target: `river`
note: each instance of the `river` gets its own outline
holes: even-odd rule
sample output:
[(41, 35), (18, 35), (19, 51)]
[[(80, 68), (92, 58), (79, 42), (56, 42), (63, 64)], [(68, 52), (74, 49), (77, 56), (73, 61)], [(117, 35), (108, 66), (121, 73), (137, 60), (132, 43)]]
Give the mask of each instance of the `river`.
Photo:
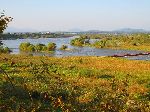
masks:
[[(101, 49), (90, 47), (78, 47), (72, 46), (70, 45), (70, 41), (77, 37), (69, 37), (65, 38), (47, 38), (31, 39), (24, 39), (8, 40), (2, 40), (5, 46), (9, 47), (12, 51), (12, 54), (18, 54), (20, 53), (19, 49), (19, 45), (23, 42), (29, 42), (33, 44), (37, 44), (39, 43), (46, 44), (46, 46), (49, 42), (53, 42), (56, 43), (57, 47), (55, 52), (51, 53), (32, 53), (33, 55), (50, 56), (62, 57), (69, 56), (108, 56), (117, 55), (130, 54), (134, 54), (143, 52), (144, 51), (128, 50), (119, 50), (105, 49)], [(148, 55), (144, 56), (139, 56), (125, 57), (129, 59), (140, 60), (150, 60), (150, 56)], [(60, 45), (67, 45), (70, 50), (66, 50), (64, 51), (58, 49), (62, 46)], [(96, 39), (91, 39), (90, 42), (92, 42), (96, 41)]]

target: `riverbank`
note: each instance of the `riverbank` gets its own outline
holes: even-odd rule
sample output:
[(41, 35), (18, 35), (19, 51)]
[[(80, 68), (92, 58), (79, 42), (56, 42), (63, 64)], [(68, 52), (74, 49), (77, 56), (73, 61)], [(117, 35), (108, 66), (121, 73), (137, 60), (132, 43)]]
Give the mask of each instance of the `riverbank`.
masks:
[[(0, 66), (2, 69), (0, 73), (0, 89), (1, 91), (0, 96), (1, 100), (0, 105), (0, 111), (11, 110), (15, 111), (21, 109), (27, 111), (78, 111), (82, 111), (86, 110), (91, 111), (135, 111), (139, 110), (144, 111), (148, 111), (150, 108), (149, 102), (150, 78), (149, 73), (150, 75), (149, 67), (150, 69), (150, 61), (142, 61), (122, 59), (109, 57), (101, 57), (79, 56), (58, 58), (54, 57), (32, 56), (0, 54)], [(5, 75), (8, 74), (9, 78)]]
[[(146, 51), (150, 51), (150, 34), (144, 33), (139, 33), (135, 34), (101, 34), (93, 35), (95, 34), (91, 35), (82, 35), (78, 38), (73, 39), (71, 42), (72, 45), (79, 46), (86, 46), (93, 47), (101, 49), (103, 48), (107, 49), (124, 50), (135, 50)], [(91, 44), (90, 39), (94, 39), (93, 38), (97, 39), (93, 44), (92, 42)]]
[(146, 45), (148, 46), (144, 45), (136, 46), (132, 46), (128, 45), (130, 46), (123, 46), (116, 48), (111, 48), (114, 49), (121, 49), (130, 50), (134, 50), (145, 51), (145, 52), (149, 51), (150, 53), (150, 46)]
[[(150, 46), (148, 45), (142, 45), (136, 46), (128, 45), (125, 45), (116, 47), (111, 46), (113, 47), (109, 47), (99, 48), (100, 49), (108, 49), (112, 50), (110, 49), (115, 50), (132, 50), (136, 51), (134, 50), (138, 51), (149, 52), (150, 50)], [(95, 46), (89, 45), (89, 47), (93, 47)], [(85, 47), (87, 46), (86, 44)]]

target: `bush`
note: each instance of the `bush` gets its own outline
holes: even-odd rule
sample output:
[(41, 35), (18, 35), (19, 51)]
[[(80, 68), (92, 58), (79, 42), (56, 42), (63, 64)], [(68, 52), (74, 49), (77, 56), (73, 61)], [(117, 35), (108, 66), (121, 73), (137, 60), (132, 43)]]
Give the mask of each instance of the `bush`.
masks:
[(35, 50), (35, 46), (32, 44), (28, 42), (24, 42), (26, 43), (21, 43), (19, 47), (20, 51), (25, 51), (34, 52)]
[(48, 46), (47, 46), (43, 44), (38, 44), (34, 45), (28, 42), (24, 42), (26, 43), (21, 43), (19, 47), (20, 51), (31, 52), (36, 52), (47, 51), (51, 51), (55, 50), (56, 46), (56, 44), (54, 43), (49, 43)]
[(42, 47), (42, 51), (47, 51), (47, 46), (46, 45)]
[(71, 41), (71, 45), (78, 46), (83, 46), (83, 45), (85, 41), (85, 39), (83, 38), (76, 38), (72, 40)]
[[(149, 42), (150, 44), (150, 35), (148, 34), (126, 34), (128, 35), (123, 34), (117, 35), (112, 34), (110, 35), (104, 35), (102, 36), (104, 37), (99, 40), (94, 42), (92, 45), (93, 46), (97, 48), (118, 48), (116, 47), (120, 48), (131, 49), (135, 49), (135, 46), (137, 46), (137, 50), (141, 50), (142, 49), (140, 48), (144, 49), (144, 50), (148, 48), (146, 47), (150, 45)], [(145, 46), (146, 48), (143, 47), (139, 48), (139, 46)], [(92, 38), (91, 36), (88, 38)], [(129, 47), (131, 48), (128, 48)]]
[(104, 48), (117, 47), (119, 46), (119, 42), (120, 41), (109, 38), (105, 38), (98, 41), (95, 41), (93, 45), (94, 47), (99, 48)]
[(106, 43), (106, 41), (102, 41), (104, 40), (100, 41), (95, 41), (93, 45), (94, 47), (99, 48), (104, 48)]
[(31, 44), (28, 42), (24, 42), (26, 43), (21, 43), (19, 47), (20, 51), (28, 51), (28, 48)]
[(13, 52), (7, 47), (4, 48), (4, 53), (8, 53)]
[(37, 44), (36, 46), (35, 44), (35, 49), (37, 52), (42, 51), (46, 51), (47, 49), (46, 45), (42, 44)]
[(51, 42), (50, 42), (47, 47), (47, 50), (50, 51), (54, 51), (56, 48), (56, 44)]
[(12, 51), (7, 47), (0, 46), (0, 53), (10, 53)]
[(62, 45), (60, 49), (61, 50), (65, 50), (69, 47), (66, 45)]
[(31, 44), (27, 47), (27, 51), (32, 52), (36, 51), (35, 50), (35, 46)]

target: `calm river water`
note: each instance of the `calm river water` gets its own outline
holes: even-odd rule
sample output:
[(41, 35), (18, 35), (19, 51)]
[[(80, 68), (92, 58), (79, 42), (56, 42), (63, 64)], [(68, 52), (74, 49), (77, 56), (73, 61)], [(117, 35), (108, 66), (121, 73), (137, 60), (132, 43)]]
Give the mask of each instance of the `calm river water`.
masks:
[[(120, 55), (129, 53), (133, 54), (143, 52), (141, 51), (125, 50), (119, 50), (103, 49), (99, 49), (91, 47), (75, 47), (70, 45), (70, 41), (75, 38), (77, 37), (71, 37), (69, 38), (47, 38), (31, 39), (25, 39), (9, 40), (2, 40), (2, 42), (3, 42), (5, 46), (9, 47), (13, 51), (12, 54), (18, 54), (20, 53), (19, 49), (19, 45), (23, 42), (29, 42), (33, 44), (39, 44), (37, 43), (48, 44), (49, 42), (53, 42), (56, 43), (57, 47), (55, 52), (53, 53), (34, 53), (34, 55), (39, 55), (54, 56), (58, 57), (69, 56), (110, 56), (116, 54), (116, 55)], [(132, 57), (126, 57), (130, 59), (143, 60), (150, 60), (150, 56), (134, 56)], [(60, 45), (67, 45), (70, 50), (66, 50), (64, 51), (58, 49), (62, 46)], [(92, 42), (96, 41), (96, 39), (91, 39), (90, 42)]]

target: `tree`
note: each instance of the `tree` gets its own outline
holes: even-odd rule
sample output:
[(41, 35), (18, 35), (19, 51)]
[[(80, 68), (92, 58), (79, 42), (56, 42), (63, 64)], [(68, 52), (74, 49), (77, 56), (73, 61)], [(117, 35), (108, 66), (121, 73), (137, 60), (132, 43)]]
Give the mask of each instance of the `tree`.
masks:
[[(7, 27), (8, 23), (12, 21), (13, 18), (11, 17), (5, 16), (4, 11), (1, 13), (0, 14), (0, 39), (1, 39), (1, 35), (3, 32)], [(3, 46), (1, 45), (3, 45), (2, 41), (0, 41), (0, 46), (1, 52), (7, 52), (11, 51), (7, 48), (3, 48)], [(9, 51), (6, 51), (7, 50)]]
[[(3, 32), (7, 27), (8, 23), (12, 21), (13, 18), (11, 17), (5, 16), (4, 11), (1, 13), (0, 14), (0, 34), (4, 33)], [(3, 44), (0, 40), (0, 46), (3, 45)], [(0, 36), (0, 38), (1, 38), (1, 37)]]
[(0, 34), (4, 32), (3, 31), (7, 28), (8, 23), (12, 21), (13, 18), (11, 17), (5, 16), (4, 11), (0, 14)]

